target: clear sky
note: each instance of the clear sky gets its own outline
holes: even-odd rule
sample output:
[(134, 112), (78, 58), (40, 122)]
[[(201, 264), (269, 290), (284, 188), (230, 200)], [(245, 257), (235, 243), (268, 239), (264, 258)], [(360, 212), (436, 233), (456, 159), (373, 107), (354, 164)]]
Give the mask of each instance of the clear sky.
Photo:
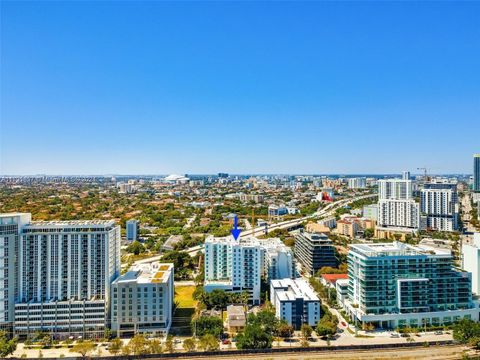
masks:
[(432, 173), (472, 172), (472, 154), (480, 151), (480, 2), (193, 2), (57, 1), (47, 2), (1, 1), (1, 81), (0, 174), (110, 174), (215, 173), (221, 171), (236, 173), (395, 173), (427, 166)]

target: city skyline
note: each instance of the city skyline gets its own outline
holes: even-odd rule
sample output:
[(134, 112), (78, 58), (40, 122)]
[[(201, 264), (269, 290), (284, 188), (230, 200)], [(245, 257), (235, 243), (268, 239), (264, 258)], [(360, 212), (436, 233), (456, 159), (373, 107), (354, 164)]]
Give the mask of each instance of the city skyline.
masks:
[(480, 37), (477, 16), (480, 4), (471, 2), (411, 3), (164, 3), (2, 2), (1, 109), (0, 134), (0, 175), (46, 175), (210, 173), (331, 174), (383, 174), (426, 167), (433, 173), (472, 173), (472, 155), (479, 152), (480, 75), (476, 68), (480, 60)]

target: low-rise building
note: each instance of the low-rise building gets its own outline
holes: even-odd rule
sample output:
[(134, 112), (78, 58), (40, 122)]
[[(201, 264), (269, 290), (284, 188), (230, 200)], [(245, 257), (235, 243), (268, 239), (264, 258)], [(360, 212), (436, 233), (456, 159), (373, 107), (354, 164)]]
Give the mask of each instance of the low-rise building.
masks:
[(228, 305), (227, 308), (227, 315), (225, 323), (225, 327), (226, 327), (229, 333), (234, 334), (243, 331), (246, 325), (246, 316), (244, 307), (240, 305)]
[(126, 273), (115, 280), (112, 284), (112, 302), (111, 307), (112, 311), (111, 324), (112, 331), (119, 336), (125, 336), (137, 333), (145, 333), (163, 335), (167, 335), (172, 323), (172, 315), (174, 296), (174, 269), (173, 264), (162, 264), (158, 262), (153, 262), (149, 263), (142, 263), (134, 266)]
[(303, 323), (315, 327), (320, 319), (320, 301), (314, 290), (305, 279), (299, 278), (297, 279), (284, 279), (272, 280), (270, 283), (270, 302), (275, 306), (276, 315), (279, 319), (287, 321), (291, 325), (298, 331)]

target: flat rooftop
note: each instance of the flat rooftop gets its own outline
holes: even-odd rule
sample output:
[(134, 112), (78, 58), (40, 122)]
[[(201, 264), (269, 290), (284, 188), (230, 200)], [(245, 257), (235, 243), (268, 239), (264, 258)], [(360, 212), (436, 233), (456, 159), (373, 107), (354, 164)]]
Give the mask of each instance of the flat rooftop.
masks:
[(318, 297), (314, 290), (306, 280), (301, 278), (295, 279), (285, 278), (287, 279), (281, 279), (271, 280), (271, 286), (276, 293), (276, 296), (282, 301), (293, 301), (298, 298), (303, 298), (304, 300), (315, 301), (319, 301)]
[(231, 236), (222, 237), (218, 237), (210, 236), (206, 238), (205, 243), (206, 244), (216, 244), (214, 243), (222, 244), (239, 245), (239, 244), (243, 246), (257, 246), (260, 244), (260, 240), (259, 240), (255, 237), (249, 236), (245, 237), (241, 237), (236, 240), (230, 235)]
[(126, 273), (115, 280), (114, 283), (126, 283), (133, 282), (138, 284), (161, 283), (166, 283), (172, 275), (173, 269), (173, 264), (167, 263), (152, 262), (150, 263), (144, 263), (135, 265), (128, 271)]
[(69, 220), (65, 221), (57, 220), (51, 221), (33, 221), (27, 225), (29, 228), (33, 228), (38, 227), (38, 228), (45, 227), (75, 227), (73, 226), (81, 227), (112, 226), (116, 225), (114, 220)]
[(354, 244), (350, 246), (351, 250), (367, 257), (399, 256), (419, 256), (424, 255), (447, 256), (451, 256), (451, 252), (447, 250), (424, 245), (419, 245), (415, 246), (396, 241), (391, 243), (382, 243), (360, 244)]

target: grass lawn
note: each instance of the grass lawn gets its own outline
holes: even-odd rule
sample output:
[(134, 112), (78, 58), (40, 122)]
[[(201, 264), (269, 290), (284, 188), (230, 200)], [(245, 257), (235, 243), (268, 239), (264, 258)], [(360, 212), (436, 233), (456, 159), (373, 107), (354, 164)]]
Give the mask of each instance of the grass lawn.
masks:
[(197, 304), (197, 301), (193, 299), (193, 293), (195, 289), (195, 286), (176, 286), (175, 289), (175, 297), (174, 301), (179, 303), (178, 307), (181, 308), (195, 308)]

